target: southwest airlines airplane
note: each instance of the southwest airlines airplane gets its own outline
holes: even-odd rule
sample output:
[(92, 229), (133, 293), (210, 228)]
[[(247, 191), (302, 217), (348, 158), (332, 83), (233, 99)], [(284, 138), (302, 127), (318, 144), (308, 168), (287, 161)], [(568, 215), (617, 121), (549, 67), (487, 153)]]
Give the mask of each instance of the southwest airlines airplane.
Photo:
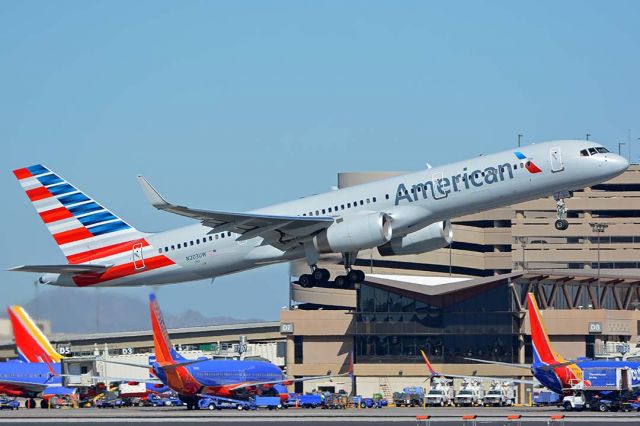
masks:
[(341, 253), (346, 273), (333, 279), (337, 287), (364, 280), (364, 272), (351, 268), (359, 250), (376, 248), (382, 256), (416, 254), (447, 246), (452, 240), (450, 218), (551, 195), (555, 198), (557, 206), (557, 230), (568, 228), (564, 199), (571, 196), (571, 191), (602, 182), (621, 174), (628, 166), (628, 160), (591, 141), (563, 140), (536, 144), (464, 161), (329, 192), (244, 213), (234, 213), (197, 209), (169, 203), (142, 176), (138, 177), (147, 198), (157, 209), (191, 218), (200, 223), (154, 234), (141, 232), (41, 164), (19, 169), (13, 172), (67, 259), (68, 264), (19, 266), (10, 270), (42, 273), (39, 283), (63, 286), (129, 286), (174, 283), (216, 277), (269, 264), (306, 258), (311, 273), (299, 276), (299, 283), (306, 287), (330, 280), (329, 271), (315, 266), (321, 253)]
[(75, 393), (75, 389), (63, 387), (59, 375), (61, 370), (60, 365), (61, 355), (57, 353), (48, 340), (24, 309), (19, 306), (12, 306), (7, 309), (12, 324), (19, 360), (0, 362), (0, 393), (15, 396), (28, 398), (25, 402), (25, 408), (35, 408), (35, 397), (42, 397), (41, 408), (47, 408), (49, 398), (55, 395), (69, 395)]
[[(113, 361), (104, 361), (112, 363), (133, 366), (147, 369), (163, 383), (177, 393), (189, 410), (198, 408), (198, 400), (203, 397), (213, 396), (225, 399), (243, 400), (255, 395), (267, 395), (278, 396), (283, 403), (288, 397), (287, 385), (300, 381), (325, 379), (351, 374), (351, 370), (347, 373), (330, 376), (316, 376), (294, 379), (287, 379), (279, 367), (267, 361), (212, 359), (204, 358), (193, 360), (185, 358), (175, 350), (170, 340), (160, 308), (155, 295), (151, 293), (149, 303), (156, 362), (150, 365)], [(137, 379), (119, 378), (124, 381), (141, 381)], [(157, 383), (157, 380), (143, 380), (140, 382)]]

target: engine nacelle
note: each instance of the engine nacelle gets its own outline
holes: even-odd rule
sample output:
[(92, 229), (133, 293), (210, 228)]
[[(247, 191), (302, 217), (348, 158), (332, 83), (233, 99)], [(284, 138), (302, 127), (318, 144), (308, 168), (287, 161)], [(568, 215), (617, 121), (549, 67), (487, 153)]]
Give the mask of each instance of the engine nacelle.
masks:
[(316, 249), (319, 253), (330, 253), (353, 252), (363, 249), (371, 248), (390, 242), (392, 234), (391, 219), (386, 213), (370, 213), (359, 215), (349, 216), (342, 218), (338, 218), (331, 226), (313, 238), (313, 242)]
[(434, 223), (426, 227), (398, 238), (393, 239), (385, 244), (378, 247), (378, 253), (382, 256), (418, 254), (434, 250), (448, 246), (452, 242), (453, 236), (451, 222), (447, 219), (446, 221)]

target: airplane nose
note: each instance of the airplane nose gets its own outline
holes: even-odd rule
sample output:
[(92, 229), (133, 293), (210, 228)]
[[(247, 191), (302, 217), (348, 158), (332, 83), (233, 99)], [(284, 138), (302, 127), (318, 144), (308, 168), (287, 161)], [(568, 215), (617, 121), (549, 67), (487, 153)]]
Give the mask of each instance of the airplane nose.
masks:
[(626, 170), (629, 166), (629, 161), (625, 158), (619, 155), (618, 155), (612, 154), (614, 155), (608, 156), (608, 162), (610, 163), (610, 167), (614, 169), (617, 173), (620, 173)]

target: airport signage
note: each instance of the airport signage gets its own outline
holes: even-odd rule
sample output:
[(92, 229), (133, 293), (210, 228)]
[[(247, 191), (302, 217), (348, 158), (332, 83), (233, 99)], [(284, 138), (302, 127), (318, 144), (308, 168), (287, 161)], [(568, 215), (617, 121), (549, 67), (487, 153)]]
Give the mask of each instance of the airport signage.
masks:
[(280, 330), (281, 333), (293, 333), (294, 331), (294, 324), (292, 323), (281, 323)]
[(71, 344), (69, 343), (60, 343), (62, 344), (57, 344), (56, 347), (57, 352), (61, 355), (67, 356), (71, 354)]
[(589, 322), (589, 333), (602, 333), (602, 323), (600, 322)]

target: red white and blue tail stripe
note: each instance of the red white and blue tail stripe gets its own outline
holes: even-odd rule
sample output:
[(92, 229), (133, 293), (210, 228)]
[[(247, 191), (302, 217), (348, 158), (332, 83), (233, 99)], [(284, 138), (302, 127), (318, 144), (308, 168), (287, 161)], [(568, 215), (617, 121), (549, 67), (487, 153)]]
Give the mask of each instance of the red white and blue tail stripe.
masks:
[(73, 264), (87, 262), (105, 257), (95, 252), (97, 248), (104, 248), (111, 247), (124, 242), (139, 238), (144, 235), (130, 225), (87, 195), (41, 164), (13, 170), (15, 175), (31, 202), (69, 262)]

